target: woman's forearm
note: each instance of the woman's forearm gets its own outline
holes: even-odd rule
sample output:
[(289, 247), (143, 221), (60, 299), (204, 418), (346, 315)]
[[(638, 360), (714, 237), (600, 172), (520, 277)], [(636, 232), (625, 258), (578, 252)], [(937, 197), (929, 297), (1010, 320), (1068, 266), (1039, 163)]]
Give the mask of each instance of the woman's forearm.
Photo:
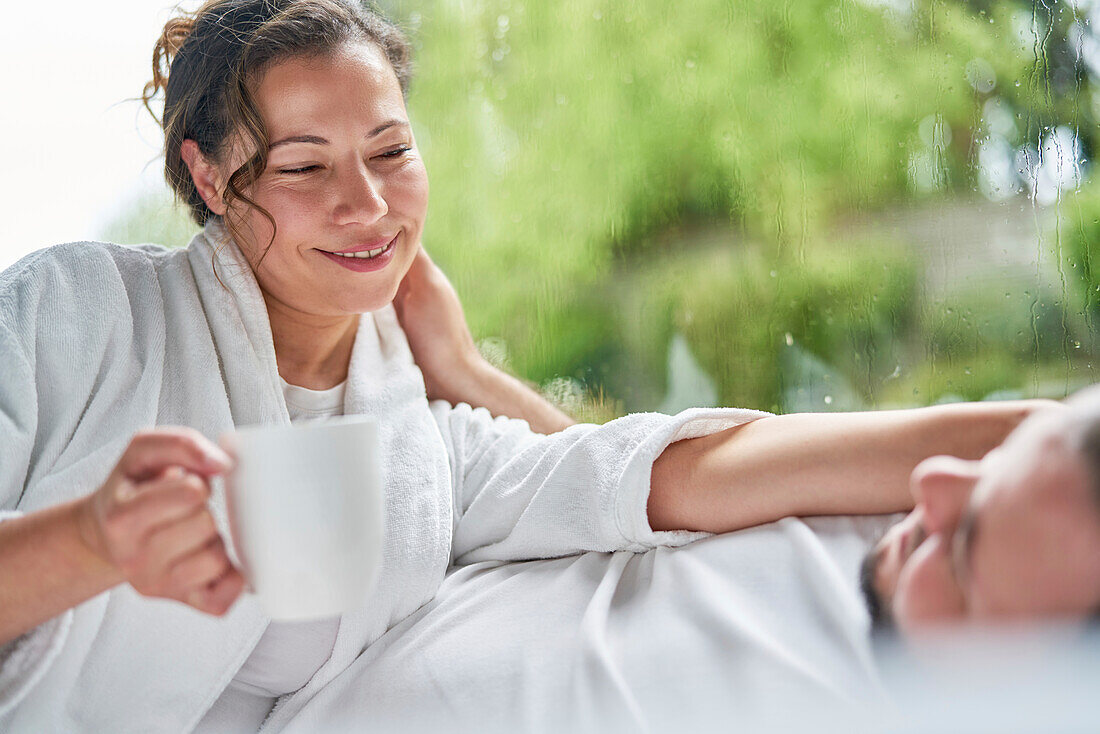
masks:
[(976, 460), (995, 447), (1033, 410), (1048, 403), (1040, 400), (946, 405), (920, 409), (855, 413), (796, 414), (767, 417), (708, 436), (673, 443), (654, 463), (648, 507), (650, 523), (654, 530), (682, 529), (726, 532), (769, 522), (788, 516), (883, 513), (907, 510), (913, 506), (908, 479), (915, 465), (929, 456), (943, 453)]
[(0, 522), (0, 644), (4, 644), (63, 612), (121, 583), (123, 579), (119, 571), (90, 548), (83, 538), (81, 504), (79, 500)]
[(525, 420), (535, 432), (546, 434), (555, 433), (575, 424), (575, 421), (518, 379), (496, 368), (478, 357), (461, 371), (466, 377), (452, 395), (446, 397), (451, 403), (466, 402), (475, 407), (485, 407), (493, 416), (504, 416)]
[(574, 424), (573, 420), (519, 380), (493, 367), (480, 356), (469, 329), (457, 294), (444, 273), (436, 266), (423, 248), (419, 247), (413, 262), (401, 283), (393, 303), (416, 362), (423, 374), (428, 398), (445, 400), (453, 404), (464, 402), (474, 407), (485, 407), (493, 416), (504, 416), (526, 420), (534, 431), (545, 434), (554, 433)]

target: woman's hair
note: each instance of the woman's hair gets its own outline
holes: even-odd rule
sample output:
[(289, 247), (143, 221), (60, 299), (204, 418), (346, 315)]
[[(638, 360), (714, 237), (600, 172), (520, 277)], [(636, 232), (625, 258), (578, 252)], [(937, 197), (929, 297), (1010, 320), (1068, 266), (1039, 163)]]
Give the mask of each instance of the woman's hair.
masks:
[(230, 175), (222, 198), (227, 206), (236, 199), (257, 210), (275, 227), (273, 217), (244, 193), (266, 168), (269, 141), (252, 92), (261, 75), (270, 65), (296, 57), (321, 56), (351, 42), (367, 42), (379, 47), (393, 68), (403, 93), (407, 93), (411, 72), (411, 47), (403, 32), (379, 13), (355, 0), (207, 0), (198, 10), (170, 19), (153, 49), (153, 78), (144, 87), (142, 98), (151, 115), (158, 117), (149, 103), (161, 92), (164, 96), (163, 116), (157, 120), (165, 132), (165, 176), (178, 197), (187, 204), (197, 224), (204, 225), (214, 214), (204, 203), (181, 156), (182, 141), (192, 138), (205, 158), (213, 162), (223, 162), (236, 137), (252, 144), (253, 155)]

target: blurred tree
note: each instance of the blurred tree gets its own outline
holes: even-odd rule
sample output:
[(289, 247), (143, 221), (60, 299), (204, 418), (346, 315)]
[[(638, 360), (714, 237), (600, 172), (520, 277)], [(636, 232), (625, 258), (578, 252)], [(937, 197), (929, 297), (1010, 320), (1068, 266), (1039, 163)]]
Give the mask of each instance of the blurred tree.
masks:
[[(435, 187), (427, 241), (464, 292), (476, 331), (505, 337), (518, 370), (537, 380), (564, 374), (601, 384), (625, 363), (651, 366), (658, 383), (677, 307), (650, 310), (647, 327), (664, 338), (643, 340), (653, 352), (642, 356), (628, 348), (612, 312), (622, 305), (603, 296), (624, 291), (615, 280), (638, 270), (615, 262), (664, 262), (673, 251), (691, 257), (694, 228), (728, 227), (725, 247), (750, 271), (779, 274), (760, 288), (803, 285), (808, 247), (819, 247), (838, 219), (920, 198), (963, 195), (980, 186), (982, 145), (999, 143), (1008, 151), (1010, 179), (999, 183), (1008, 191), (1026, 187), (1031, 171), (1013, 175), (1019, 151), (1043, 151), (1042, 131), (1083, 119), (1078, 99), (1089, 83), (1077, 62), (1072, 86), (1055, 81), (1067, 52), (1039, 27), (1052, 21), (1070, 29), (1072, 14), (1033, 12), (1026, 3), (920, 2), (912, 5), (806, 0), (799, 2), (700, 0), (685, 8), (657, 0), (537, 3), (520, 0), (439, 1), (397, 5), (421, 42), (418, 77), (411, 101)], [(836, 272), (854, 274), (832, 284), (839, 304), (860, 295), (860, 271), (838, 265)], [(682, 276), (667, 304), (708, 297), (696, 278)], [(764, 393), (736, 393), (741, 402), (772, 407), (776, 387)], [(746, 371), (774, 369), (769, 358), (741, 351)], [(831, 340), (807, 334), (804, 345), (822, 349)], [(860, 251), (833, 247), (832, 257), (860, 258)], [(697, 334), (692, 345), (708, 353), (717, 348)], [(732, 343), (731, 333), (719, 331), (707, 338)], [(743, 319), (780, 316), (753, 312)], [(716, 304), (729, 294), (714, 292)]]
[[(424, 241), (462, 293), (474, 334), (504, 339), (515, 371), (542, 384), (564, 375), (633, 409), (656, 406), (665, 386), (668, 342), (680, 330), (716, 381), (723, 402), (782, 409), (784, 351), (788, 337), (810, 356), (839, 370), (863, 400), (935, 400), (961, 382), (940, 379), (951, 362), (949, 345), (967, 341), (943, 314), (923, 314), (919, 261), (897, 241), (837, 241), (838, 222), (909, 203), (963, 196), (1055, 195), (1080, 182), (1081, 164), (1096, 146), (1091, 57), (1100, 58), (1100, 45), (1092, 31), (1093, 3), (1010, 0), (695, 0), (687, 5), (658, 0), (386, 0), (382, 6), (408, 28), (418, 47), (410, 110), (434, 189)], [(1054, 298), (1049, 309), (1030, 306), (1031, 324), (1063, 324), (1061, 336), (1044, 340), (986, 328), (980, 341), (1009, 362), (1030, 347), (1035, 359), (1070, 359), (1047, 344), (1066, 344), (1065, 298)], [(986, 298), (991, 312), (966, 323), (997, 323), (999, 302)], [(912, 366), (912, 376), (895, 377), (899, 366)], [(1014, 303), (1008, 321), (1024, 312)]]

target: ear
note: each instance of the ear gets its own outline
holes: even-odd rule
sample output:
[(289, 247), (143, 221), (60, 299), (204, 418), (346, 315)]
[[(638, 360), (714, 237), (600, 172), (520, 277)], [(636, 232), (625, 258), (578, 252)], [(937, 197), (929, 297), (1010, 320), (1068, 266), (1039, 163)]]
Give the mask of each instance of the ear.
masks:
[(975, 461), (969, 461), (947, 456), (936, 456), (923, 461), (914, 470), (911, 477), (912, 489), (916, 503), (924, 508), (925, 528), (929, 534), (939, 531), (949, 534), (953, 532), (970, 500), (971, 495), (979, 477), (980, 465)]
[(180, 153), (181, 157), (188, 168), (197, 190), (208, 208), (217, 215), (224, 216), (226, 209), (222, 196), (224, 184), (219, 168), (203, 156), (196, 142), (191, 139), (185, 139), (182, 143)]

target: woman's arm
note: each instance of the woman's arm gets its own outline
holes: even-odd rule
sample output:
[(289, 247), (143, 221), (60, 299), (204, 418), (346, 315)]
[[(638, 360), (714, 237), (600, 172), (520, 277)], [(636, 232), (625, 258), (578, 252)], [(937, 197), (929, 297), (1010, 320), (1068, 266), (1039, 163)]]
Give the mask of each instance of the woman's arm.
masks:
[(466, 403), (474, 407), (485, 407), (492, 415), (523, 419), (538, 433), (554, 433), (574, 424), (573, 420), (519, 380), (494, 367), (482, 358), (469, 331), (459, 299), (449, 281), (421, 247), (395, 298), (394, 305), (416, 361), (424, 376), (429, 399), (441, 399), (453, 404)]
[(79, 518), (82, 499), (0, 522), (0, 598), (3, 602), (0, 612), (0, 646), (12, 640), (42, 623), (122, 582), (121, 573), (82, 541)]
[(191, 429), (161, 428), (137, 434), (106, 481), (95, 493), (71, 502), (0, 522), (0, 646), (59, 614), (125, 581), (144, 595), (174, 599), (211, 614), (224, 614), (243, 590), (244, 579), (230, 563), (206, 503), (209, 496), (208, 478), (228, 470), (229, 461), (222, 451)]
[(458, 372), (464, 378), (463, 382), (447, 393), (451, 397), (445, 397), (442, 391), (439, 397), (453, 404), (464, 402), (476, 407), (484, 407), (495, 416), (505, 416), (525, 420), (536, 433), (548, 434), (557, 432), (577, 423), (573, 419), (557, 408), (535, 391), (516, 378), (491, 365), (477, 354)]
[(456, 563), (555, 557), (586, 551), (644, 550), (660, 545), (677, 545), (700, 538), (702, 533), (664, 531), (730, 531), (797, 515), (891, 512), (913, 506), (907, 489), (910, 470), (927, 456), (947, 452), (976, 459), (994, 447), (1030, 412), (1048, 403), (1035, 401), (942, 406), (914, 410), (840, 414), (773, 415), (738, 409), (694, 409), (672, 416), (650, 413), (631, 414), (602, 425), (584, 424), (547, 436), (533, 434), (523, 422), (490, 417), (486, 410), (436, 403), (432, 407), (450, 457), (455, 500), (455, 527), (452, 546)]
[(654, 463), (647, 508), (653, 530), (691, 529), (720, 533), (758, 525), (788, 516), (886, 513), (910, 509), (914, 505), (909, 489), (909, 476), (916, 464), (931, 455), (946, 454), (975, 460), (994, 448), (1032, 411), (1057, 403), (1037, 400), (944, 405), (921, 409), (852, 413), (796, 414), (766, 417), (707, 436), (680, 441), (668, 446)]

